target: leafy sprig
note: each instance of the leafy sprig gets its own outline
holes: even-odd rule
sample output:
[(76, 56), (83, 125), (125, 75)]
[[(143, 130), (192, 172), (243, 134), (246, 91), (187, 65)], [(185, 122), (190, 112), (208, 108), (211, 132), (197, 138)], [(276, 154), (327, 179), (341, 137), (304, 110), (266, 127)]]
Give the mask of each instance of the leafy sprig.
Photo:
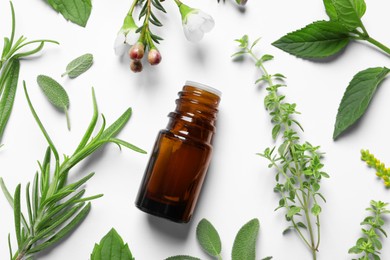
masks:
[(93, 251), (91, 255), (91, 260), (134, 260), (134, 259), (128, 246), (129, 245), (124, 243), (121, 237), (113, 227), (101, 240), (99, 244), (95, 244)]
[[(323, 0), (326, 11), (330, 19), (329, 21), (316, 21), (298, 30), (289, 33), (273, 43), (274, 46), (279, 48), (284, 51), (301, 58), (316, 59), (326, 58), (341, 52), (351, 41), (366, 41), (380, 49), (388, 55), (390, 55), (390, 48), (377, 40), (371, 37), (361, 19), (364, 15), (366, 11), (366, 4), (364, 0)], [(388, 68), (382, 67), (365, 69), (355, 75), (346, 90), (339, 106), (332, 139), (336, 139), (360, 118), (365, 112), (379, 84), (386, 78), (390, 71)]]
[(390, 204), (379, 201), (370, 201), (370, 207), (366, 209), (368, 211), (372, 214), (363, 220), (360, 225), (366, 227), (361, 229), (363, 234), (361, 238), (356, 241), (356, 245), (349, 249), (348, 254), (357, 254), (361, 255), (357, 260), (369, 260), (371, 259), (376, 260), (380, 260), (380, 251), (382, 248), (382, 244), (380, 240), (380, 234), (383, 234), (386, 238), (387, 236), (386, 232), (383, 230), (383, 226), (385, 223), (383, 216), (390, 213), (390, 212), (386, 207)]
[(276, 184), (274, 190), (282, 197), (276, 210), (284, 208), (286, 212), (285, 218), (291, 225), (286, 229), (284, 233), (294, 229), (310, 250), (314, 260), (316, 256), (320, 243), (320, 218), (321, 208), (318, 199), (325, 201), (324, 197), (320, 192), (320, 183), (321, 179), (330, 177), (322, 169), (324, 165), (321, 163), (322, 154), (319, 150), (320, 146), (314, 146), (307, 142), (302, 142), (297, 132), (303, 129), (294, 116), (298, 114), (295, 103), (286, 103), (284, 95), (279, 94), (279, 89), (286, 86), (283, 81), (286, 78), (281, 73), (269, 74), (264, 65), (265, 62), (273, 59), (272, 55), (266, 54), (259, 57), (255, 54), (253, 48), (258, 44), (259, 38), (250, 45), (248, 36), (244, 35), (241, 39), (236, 40), (239, 44), (240, 50), (231, 56), (235, 57), (244, 56), (249, 56), (254, 59), (255, 66), (263, 73), (255, 83), (262, 83), (266, 84), (268, 93), (264, 100), (266, 110), (268, 110), (271, 117), (271, 121), (274, 125), (272, 132), (272, 138), (277, 141), (279, 136), (281, 144), (277, 147), (267, 148), (259, 155), (265, 158), (269, 161), (269, 168), (274, 168), (276, 171)]
[[(9, 37), (4, 37), (4, 43), (0, 60), (0, 142), (11, 113), (14, 102), (16, 92), (18, 83), (20, 64), (19, 60), (37, 53), (43, 49), (45, 43), (52, 43), (59, 44), (58, 42), (51, 40), (44, 40), (46, 39), (39, 40), (27, 41), (27, 37), (21, 36), (17, 39), (15, 37), (15, 28), (16, 20), (15, 11), (12, 2), (10, 3), (12, 22), (11, 33)], [(33, 50), (24, 50), (27, 46), (39, 44)]]
[[(57, 150), (36, 112), (29, 97), (25, 83), (24, 84), (25, 95), (32, 114), (49, 145), (43, 160), (39, 165), (39, 171), (35, 174), (30, 194), (30, 182), (26, 186), (26, 195), (27, 215), (22, 212), (21, 205), (21, 185), (17, 185), (13, 197), (0, 177), (0, 184), (5, 196), (13, 209), (14, 213), (15, 233), (17, 241), (17, 249), (13, 253), (10, 240), (10, 260), (27, 259), (37, 253), (56, 244), (73, 231), (85, 218), (89, 212), (91, 206), (89, 201), (101, 197), (102, 194), (84, 198), (85, 188), (80, 189), (95, 173), (91, 173), (74, 183), (68, 183), (68, 174), (73, 167), (105, 144), (111, 142), (120, 146), (124, 146), (141, 153), (145, 153), (142, 149), (115, 137), (128, 121), (131, 115), (131, 109), (126, 110), (112, 125), (106, 128), (105, 118), (102, 114), (103, 124), (96, 136), (90, 138), (96, 127), (98, 112), (94, 91), (92, 90), (94, 113), (89, 126), (74, 153), (70, 156), (64, 155), (64, 159), (61, 161)], [(51, 160), (53, 154), (55, 162)], [(54, 169), (51, 168), (54, 163)]]
[(368, 166), (374, 168), (376, 171), (376, 175), (384, 181), (384, 185), (388, 188), (390, 187), (390, 168), (387, 168), (385, 164), (378, 159), (374, 155), (369, 152), (369, 150), (361, 150), (361, 159), (366, 162)]

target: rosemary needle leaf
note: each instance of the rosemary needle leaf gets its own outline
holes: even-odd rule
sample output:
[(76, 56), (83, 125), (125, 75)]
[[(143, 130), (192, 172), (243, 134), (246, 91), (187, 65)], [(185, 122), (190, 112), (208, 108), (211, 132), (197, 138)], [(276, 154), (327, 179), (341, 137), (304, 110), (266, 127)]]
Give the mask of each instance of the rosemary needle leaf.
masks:
[(61, 77), (68, 75), (70, 79), (71, 78), (75, 78), (79, 76), (85, 72), (92, 66), (93, 62), (93, 55), (91, 54), (85, 54), (73, 60), (68, 64), (66, 68), (66, 72), (61, 75)]
[(20, 192), (21, 186), (19, 183), (15, 190), (14, 199), (14, 219), (15, 229), (17, 240), (18, 248), (20, 249), (22, 246), (23, 240), (22, 242), (21, 231), (21, 213), (20, 196)]
[(65, 112), (67, 120), (68, 128), (69, 130), (70, 128), (68, 112), (69, 104), (69, 99), (68, 95), (65, 90), (58, 82), (51, 78), (47, 76), (43, 75), (39, 75), (37, 78), (37, 82), (39, 86), (50, 102), (52, 104), (59, 109)]
[(179, 255), (175, 256), (172, 256), (165, 259), (166, 260), (200, 260), (200, 258), (190, 256), (186, 255)]

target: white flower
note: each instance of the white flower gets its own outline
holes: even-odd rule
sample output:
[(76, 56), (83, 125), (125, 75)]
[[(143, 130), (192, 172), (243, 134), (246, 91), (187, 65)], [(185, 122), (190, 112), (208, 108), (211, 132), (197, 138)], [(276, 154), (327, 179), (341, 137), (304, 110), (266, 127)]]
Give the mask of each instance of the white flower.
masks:
[(205, 33), (210, 32), (213, 28), (215, 24), (213, 18), (209, 15), (198, 9), (191, 9), (189, 12), (184, 15), (182, 20), (183, 24), (184, 33), (187, 39), (192, 42), (198, 42), (203, 38), (204, 34)]
[(129, 49), (137, 40), (138, 35), (137, 35), (136, 31), (138, 27), (136, 26), (134, 21), (132, 17), (130, 16), (126, 16), (124, 23), (117, 35), (114, 45), (115, 54), (119, 56), (120, 56), (127, 52)]

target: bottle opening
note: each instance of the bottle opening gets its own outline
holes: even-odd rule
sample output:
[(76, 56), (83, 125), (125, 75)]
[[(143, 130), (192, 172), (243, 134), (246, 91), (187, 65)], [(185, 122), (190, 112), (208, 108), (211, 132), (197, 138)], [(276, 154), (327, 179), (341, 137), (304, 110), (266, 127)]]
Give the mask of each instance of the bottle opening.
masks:
[(221, 97), (222, 93), (220, 90), (214, 88), (204, 84), (192, 81), (188, 81), (188, 79), (185, 83), (185, 85), (190, 86), (191, 86), (207, 91), (212, 93), (218, 96), (219, 97)]

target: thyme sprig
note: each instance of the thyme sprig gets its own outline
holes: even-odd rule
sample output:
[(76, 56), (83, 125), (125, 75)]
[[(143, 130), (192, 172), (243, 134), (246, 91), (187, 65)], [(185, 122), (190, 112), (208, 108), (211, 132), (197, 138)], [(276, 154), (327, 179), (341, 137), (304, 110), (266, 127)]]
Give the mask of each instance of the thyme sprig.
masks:
[(390, 168), (387, 168), (385, 164), (378, 159), (374, 155), (369, 152), (369, 150), (361, 150), (361, 159), (366, 162), (369, 167), (371, 167), (376, 170), (376, 175), (384, 181), (384, 185), (388, 188), (390, 188)]
[[(4, 37), (4, 43), (0, 61), (0, 141), (2, 137), (13, 107), (14, 100), (18, 82), (20, 65), (19, 59), (36, 54), (43, 49), (45, 43), (52, 43), (59, 44), (57, 41), (43, 39), (28, 41), (26, 37), (20, 36), (16, 41), (15, 36), (15, 23), (16, 19), (15, 12), (12, 2), (10, 2), (12, 24), (10, 37)], [(30, 45), (38, 45), (32, 50), (23, 50)]]
[(370, 207), (365, 210), (371, 212), (371, 216), (366, 217), (360, 225), (368, 227), (362, 229), (363, 236), (357, 240), (356, 245), (349, 249), (348, 254), (360, 254), (361, 256), (356, 260), (369, 260), (371, 259), (376, 260), (380, 260), (379, 253), (382, 248), (382, 244), (380, 240), (380, 233), (382, 233), (386, 238), (387, 236), (386, 232), (383, 230), (383, 226), (385, 223), (383, 216), (385, 214), (389, 214), (390, 212), (386, 207), (390, 204), (379, 201), (373, 201), (373, 199), (370, 203)]
[[(115, 138), (116, 134), (123, 128), (130, 118), (131, 114), (131, 109), (126, 110), (112, 125), (106, 128), (105, 118), (102, 114), (103, 124), (95, 137), (90, 138), (95, 129), (98, 117), (98, 110), (94, 91), (92, 90), (94, 113), (89, 126), (74, 153), (70, 156), (65, 156), (61, 163), (58, 151), (44, 127), (33, 106), (24, 83), (25, 95), (32, 113), (49, 146), (46, 152), (42, 163), (38, 162), (40, 170), (35, 174), (30, 193), (30, 182), (26, 186), (26, 195), (27, 215), (22, 212), (21, 205), (21, 185), (17, 185), (13, 197), (0, 177), (0, 185), (14, 212), (14, 219), (17, 248), (14, 254), (11, 246), (10, 235), (9, 240), (10, 260), (28, 259), (36, 253), (56, 244), (69, 234), (83, 221), (90, 211), (90, 201), (99, 198), (102, 194), (95, 195), (90, 197), (84, 197), (85, 188), (80, 189), (95, 173), (90, 173), (76, 182), (68, 183), (68, 174), (71, 168), (94, 152), (105, 144), (111, 142), (120, 146), (124, 146), (140, 153), (145, 153), (143, 150), (120, 139)], [(51, 160), (53, 154), (55, 160), (53, 171)]]
[(319, 150), (320, 146), (314, 146), (307, 142), (302, 142), (297, 132), (303, 129), (300, 124), (293, 116), (300, 113), (296, 111), (296, 104), (285, 102), (285, 96), (278, 92), (279, 88), (286, 86), (283, 82), (285, 78), (282, 74), (278, 73), (274, 74), (269, 74), (264, 65), (265, 62), (273, 59), (272, 55), (266, 54), (260, 57), (256, 56), (253, 49), (260, 39), (256, 39), (250, 46), (248, 36), (244, 35), (241, 39), (236, 40), (239, 44), (240, 51), (232, 55), (233, 57), (244, 56), (249, 56), (255, 61), (255, 65), (262, 73), (261, 77), (256, 81), (256, 84), (261, 82), (267, 85), (266, 89), (268, 93), (264, 100), (265, 107), (269, 112), (273, 125), (272, 134), (273, 140), (278, 140), (278, 136), (281, 143), (278, 148), (274, 147), (265, 149), (263, 153), (257, 154), (269, 160), (269, 168), (274, 168), (276, 171), (276, 183), (274, 190), (282, 197), (279, 201), (279, 205), (276, 210), (283, 208), (286, 210), (285, 218), (291, 225), (286, 229), (284, 233), (291, 229), (296, 231), (299, 236), (310, 250), (314, 259), (316, 259), (320, 243), (320, 219), (321, 207), (317, 199), (325, 200), (324, 196), (319, 192), (320, 188), (320, 181), (323, 177), (328, 178), (328, 174), (322, 171), (323, 165), (321, 162), (322, 154)]

